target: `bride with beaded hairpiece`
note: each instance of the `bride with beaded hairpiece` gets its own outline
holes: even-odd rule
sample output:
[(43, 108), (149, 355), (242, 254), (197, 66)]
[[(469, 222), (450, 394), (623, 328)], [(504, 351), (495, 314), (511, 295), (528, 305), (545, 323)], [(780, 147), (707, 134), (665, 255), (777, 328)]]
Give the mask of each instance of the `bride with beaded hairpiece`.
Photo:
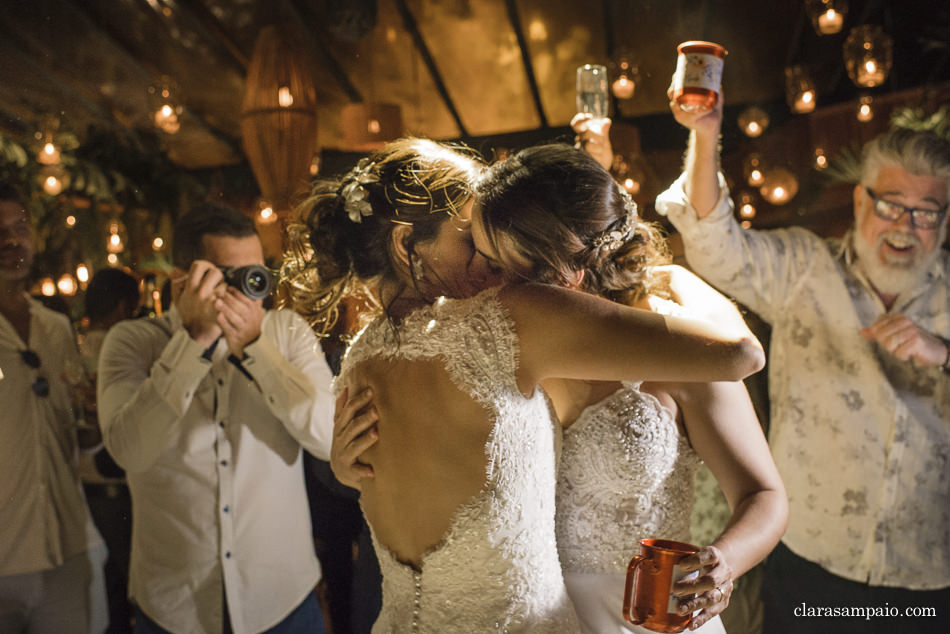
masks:
[(299, 255), (284, 266), (302, 308), (310, 307), (316, 320), (328, 318), (340, 297), (364, 287), (377, 298), (382, 310), (351, 344), (341, 367), (338, 419), (346, 421), (360, 399), (347, 396), (369, 387), (374, 403), (372, 445), (359, 453), (374, 477), (359, 481), (362, 508), (370, 526), (383, 575), (383, 605), (373, 631), (468, 632), (492, 629), (514, 632), (575, 632), (580, 628), (565, 588), (556, 549), (554, 524), (555, 468), (559, 432), (538, 382), (553, 375), (640, 380), (648, 376), (683, 380), (738, 379), (762, 367), (762, 349), (747, 332), (626, 308), (582, 293), (544, 285), (496, 286), (498, 279), (473, 247), (470, 223), (472, 194), (480, 166), (472, 159), (433, 142), (412, 139), (393, 142), (373, 154), (340, 182), (318, 183), (301, 209), (305, 225), (295, 239)]
[[(652, 382), (553, 380), (543, 382), (565, 429), (556, 500), (558, 549), (567, 586), (585, 632), (648, 632), (624, 620), (622, 613), (627, 564), (638, 551), (638, 539), (653, 538), (689, 542), (695, 470), (705, 460), (720, 484), (734, 512), (727, 528), (714, 542), (679, 564), (687, 572), (698, 571), (694, 579), (673, 585), (681, 615), (696, 611), (690, 627), (710, 634), (724, 631), (718, 615), (728, 603), (734, 579), (759, 562), (777, 543), (787, 522), (787, 502), (782, 484), (746, 390), (741, 383), (659, 382), (652, 376)], [(635, 203), (601, 166), (583, 152), (564, 146), (530, 148), (491, 168), (478, 189), (480, 204), (472, 225), (475, 246), (520, 276), (578, 288), (622, 304), (635, 305), (668, 315), (694, 315), (744, 328), (742, 317), (731, 302), (680, 267), (665, 266), (667, 249), (654, 226), (639, 220)]]

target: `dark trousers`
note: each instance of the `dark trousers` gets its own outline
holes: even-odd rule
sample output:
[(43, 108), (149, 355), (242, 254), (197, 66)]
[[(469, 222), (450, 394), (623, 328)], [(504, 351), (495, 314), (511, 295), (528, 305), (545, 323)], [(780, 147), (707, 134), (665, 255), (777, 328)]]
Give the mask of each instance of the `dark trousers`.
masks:
[[(262, 634), (326, 634), (324, 619), (320, 604), (315, 592), (311, 592), (303, 602), (296, 608), (282, 621), (266, 631)], [(138, 608), (136, 608), (135, 634), (174, 634), (161, 627), (153, 621)], [(223, 634), (231, 634), (232, 631), (226, 608)]]
[(950, 629), (950, 587), (933, 591), (921, 591), (870, 585), (848, 580), (828, 572), (818, 565), (800, 557), (780, 543), (768, 558), (762, 592), (764, 611), (763, 634), (887, 634), (946, 634)]
[(107, 634), (128, 634), (132, 632), (131, 618), (132, 608), (128, 598), (128, 582), (131, 542), (131, 500), (127, 486), (123, 484), (83, 484), (84, 490), (91, 515), (108, 548), (108, 557), (104, 569), (110, 621)]

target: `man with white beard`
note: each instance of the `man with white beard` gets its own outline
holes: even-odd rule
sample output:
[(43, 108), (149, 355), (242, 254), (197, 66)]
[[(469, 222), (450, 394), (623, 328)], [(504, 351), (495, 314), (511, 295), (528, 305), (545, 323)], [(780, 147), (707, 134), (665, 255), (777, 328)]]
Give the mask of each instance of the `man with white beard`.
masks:
[(770, 445), (790, 498), (790, 524), (782, 542), (769, 558), (763, 590), (765, 614), (764, 632), (946, 632), (946, 610), (950, 603), (950, 373), (950, 256), (941, 248), (947, 231), (947, 210), (950, 191), (950, 142), (933, 133), (899, 130), (880, 135), (864, 147), (861, 181), (853, 190), (854, 226), (843, 239), (823, 239), (801, 228), (766, 231), (743, 230), (735, 218), (725, 183), (718, 171), (718, 138), (722, 117), (721, 102), (714, 110), (690, 114), (671, 104), (676, 120), (691, 130), (684, 174), (657, 201), (657, 210), (667, 216), (682, 235), (687, 259), (696, 272), (758, 313), (772, 328), (769, 363)]

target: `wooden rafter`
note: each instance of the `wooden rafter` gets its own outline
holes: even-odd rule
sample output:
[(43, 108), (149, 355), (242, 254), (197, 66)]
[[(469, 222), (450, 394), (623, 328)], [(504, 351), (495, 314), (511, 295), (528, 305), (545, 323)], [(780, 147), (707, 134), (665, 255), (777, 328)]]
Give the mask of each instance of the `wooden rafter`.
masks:
[(540, 121), (540, 126), (543, 130), (549, 127), (539, 90), (529, 50), (522, 26), (515, 0), (506, 0), (506, 5), (509, 21), (517, 39), (529, 87)]

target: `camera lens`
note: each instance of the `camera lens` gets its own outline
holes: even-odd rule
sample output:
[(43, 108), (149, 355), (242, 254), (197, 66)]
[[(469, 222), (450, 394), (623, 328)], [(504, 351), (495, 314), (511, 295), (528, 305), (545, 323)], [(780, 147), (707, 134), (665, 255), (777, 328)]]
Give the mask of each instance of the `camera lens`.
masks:
[(249, 265), (241, 267), (223, 269), (226, 283), (236, 288), (250, 299), (259, 300), (265, 298), (273, 288), (273, 280), (270, 272), (262, 265)]

